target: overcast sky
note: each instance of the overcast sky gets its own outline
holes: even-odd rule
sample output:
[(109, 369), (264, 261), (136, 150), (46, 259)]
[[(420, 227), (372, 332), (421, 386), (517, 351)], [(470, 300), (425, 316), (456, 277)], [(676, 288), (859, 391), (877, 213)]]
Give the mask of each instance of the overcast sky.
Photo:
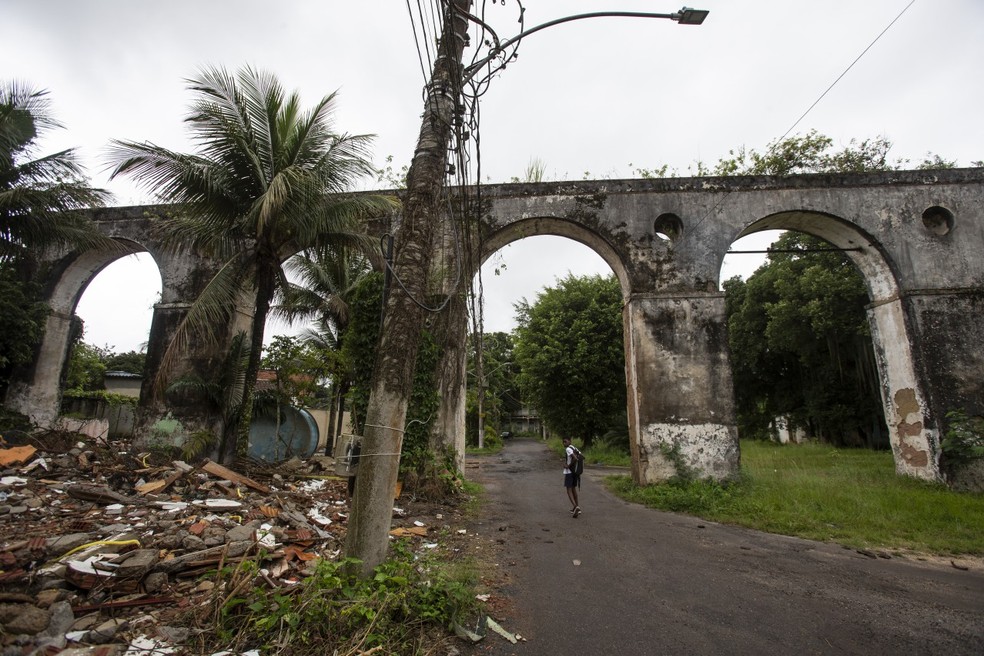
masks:
[[(683, 26), (664, 20), (605, 18), (579, 21), (550, 28), (524, 39), (518, 60), (493, 81), (481, 104), (482, 180), (497, 183), (522, 174), (533, 157), (545, 163), (547, 179), (629, 178), (636, 170), (667, 164), (682, 176), (697, 159), (712, 164), (738, 146), (761, 150), (784, 134), (898, 16), (903, 14), (794, 129), (791, 135), (816, 129), (844, 147), (850, 140), (884, 136), (895, 144), (892, 155), (918, 162), (930, 151), (965, 166), (984, 157), (984, 74), (984, 1), (964, 0), (692, 0), (711, 12), (703, 26)], [(67, 127), (46, 139), (47, 150), (77, 146), (95, 184), (114, 191), (117, 205), (143, 204), (152, 200), (124, 181), (109, 182), (100, 156), (111, 138), (148, 141), (176, 150), (191, 150), (183, 122), (191, 98), (183, 81), (204, 65), (238, 69), (246, 64), (275, 73), (287, 89), (298, 89), (308, 106), (329, 92), (340, 90), (339, 128), (350, 133), (374, 133), (376, 162), (392, 156), (397, 167), (410, 162), (419, 126), (423, 78), (406, 2), (319, 0), (168, 0), (1, 0), (0, 5), (0, 79), (18, 79), (49, 91), (56, 117)], [(152, 260), (131, 257), (104, 270), (87, 290), (77, 312), (86, 320), (86, 341), (125, 352), (145, 342), (160, 280)], [(484, 276), (486, 330), (510, 330), (515, 302), (566, 275), (609, 271), (608, 266), (584, 247), (558, 238), (530, 238), (502, 250), (503, 274)], [(567, 15), (604, 10), (673, 12), (680, 0), (525, 0), (527, 28)], [(503, 4), (487, 4), (487, 17), (503, 39), (517, 34), (516, 0)], [(729, 257), (723, 277), (740, 271)]]

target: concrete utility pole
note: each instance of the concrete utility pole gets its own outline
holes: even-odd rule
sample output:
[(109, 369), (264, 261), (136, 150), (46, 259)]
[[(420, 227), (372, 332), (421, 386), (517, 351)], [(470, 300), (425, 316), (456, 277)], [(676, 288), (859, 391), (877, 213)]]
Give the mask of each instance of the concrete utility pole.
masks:
[[(347, 532), (346, 556), (362, 560), (362, 575), (366, 575), (385, 560), (407, 410), (424, 321), (432, 292), (429, 286), (432, 253), (437, 251), (435, 241), (441, 216), (439, 208), (455, 116), (460, 107), (462, 85), (528, 35), (554, 25), (580, 19), (616, 16), (635, 18), (666, 18), (682, 24), (700, 24), (708, 12), (686, 8), (672, 14), (654, 14), (631, 12), (599, 12), (566, 17), (531, 28), (506, 41), (496, 43), (488, 56), (472, 64), (466, 71), (462, 66), (462, 54), (466, 42), (471, 0), (450, 0), (445, 7), (446, 13), (430, 82), (427, 87), (424, 113), (416, 149), (408, 174), (402, 221), (395, 234), (392, 270), (396, 282), (387, 298), (364, 427), (360, 469)], [(479, 414), (479, 440), (483, 438), (482, 410)]]
[[(484, 415), (484, 402), (486, 386), (486, 376), (489, 376), (505, 366), (511, 366), (513, 362), (503, 362), (487, 373), (483, 371), (482, 358), (477, 357), (476, 361), (477, 397), (477, 401), (478, 419), (477, 423), (478, 435), (478, 449), (484, 448)], [(477, 342), (481, 345), (481, 339)]]
[(408, 174), (402, 221), (395, 235), (393, 273), (396, 280), (387, 300), (374, 369), (364, 431), (360, 470), (347, 532), (346, 555), (362, 561), (362, 572), (365, 576), (385, 560), (408, 403), (426, 311), (423, 307), (432, 295), (428, 283), (435, 237), (440, 220), (439, 201), (442, 193), (455, 112), (459, 102), (462, 77), (461, 61), (467, 34), (467, 20), (463, 17), (470, 10), (471, 0), (452, 0), (458, 11), (449, 5), (430, 82), (427, 88), (423, 118), (416, 149)]

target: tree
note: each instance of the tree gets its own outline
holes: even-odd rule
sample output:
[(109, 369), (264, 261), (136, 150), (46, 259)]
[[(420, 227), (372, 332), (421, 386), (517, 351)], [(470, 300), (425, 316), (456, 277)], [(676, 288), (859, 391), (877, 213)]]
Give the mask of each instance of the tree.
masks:
[(23, 281), (13, 268), (0, 263), (0, 398), (3, 398), (11, 372), (14, 368), (29, 364), (34, 357), (35, 347), (40, 341), (43, 334), (45, 321), (50, 309), (41, 299), (40, 285), (33, 281)]
[(146, 358), (146, 353), (133, 351), (122, 353), (111, 353), (106, 357), (105, 362), (108, 371), (120, 371), (128, 373), (141, 375), (144, 373)]
[(91, 222), (77, 211), (102, 204), (108, 197), (108, 192), (90, 187), (72, 149), (38, 157), (38, 141), (47, 131), (62, 126), (52, 118), (47, 91), (34, 90), (18, 82), (0, 83), (0, 395), (4, 394), (14, 369), (31, 361), (42, 338), (48, 310), (35, 274), (39, 259), (46, 248), (108, 246), (113, 243), (98, 233)]
[(335, 436), (341, 432), (344, 400), (352, 381), (351, 370), (342, 356), (352, 312), (350, 306), (356, 287), (371, 271), (368, 259), (360, 252), (348, 248), (332, 246), (315, 251), (301, 253), (289, 259), (286, 264), (289, 272), (298, 278), (298, 282), (290, 284), (276, 312), (290, 323), (301, 320), (311, 321), (314, 325), (301, 336), (304, 342), (324, 354), (332, 384), (326, 452), (331, 455)]
[(104, 246), (111, 242), (99, 234), (88, 219), (78, 211), (103, 204), (109, 195), (106, 191), (93, 188), (87, 182), (72, 148), (36, 158), (38, 148), (37, 141), (48, 130), (62, 126), (52, 118), (46, 91), (34, 90), (16, 82), (9, 82), (0, 86), (0, 262), (7, 264), (13, 259), (28, 257), (35, 258), (47, 247), (69, 247)]
[(477, 433), (480, 422), (486, 431), (490, 422), (498, 431), (506, 414), (518, 411), (522, 405), (518, 388), (517, 373), (519, 369), (514, 360), (514, 339), (509, 333), (495, 332), (482, 335), (483, 361), (482, 382), (486, 391), (481, 410), (485, 416), (479, 421), (478, 384), (477, 376), (475, 339), (469, 342), (468, 360), (469, 388), (466, 406), (466, 427), (471, 441), (471, 431), (476, 432), (475, 439), (469, 443), (478, 445)]
[[(233, 77), (223, 69), (206, 69), (188, 83), (196, 96), (188, 122), (199, 148), (197, 154), (181, 154), (153, 144), (114, 140), (111, 152), (112, 176), (129, 175), (167, 202), (180, 203), (181, 211), (161, 224), (171, 248), (191, 248), (222, 261), (222, 266), (189, 311), (168, 350), (171, 357), (183, 350), (192, 336), (217, 344), (216, 327), (225, 327), (243, 293), (250, 293), (254, 308), (250, 334), (249, 356), (241, 401), (223, 435), (222, 460), (229, 463), (247, 440), (252, 413), (253, 391), (259, 367), (266, 319), (275, 295), (289, 287), (282, 261), (292, 253), (329, 244), (367, 245), (358, 222), (368, 214), (393, 210), (396, 201), (382, 196), (346, 194), (358, 178), (374, 173), (367, 152), (371, 136), (339, 134), (332, 129), (337, 94), (328, 95), (304, 112), (297, 92), (287, 96), (275, 76), (246, 67)], [(170, 359), (167, 355), (162, 370), (166, 372)]]
[(69, 361), (65, 384), (65, 388), (83, 391), (94, 391), (104, 389), (104, 377), (107, 370), (104, 360), (106, 354), (103, 349), (83, 342), (78, 342), (72, 349), (72, 353)]
[(624, 414), (626, 395), (621, 314), (622, 298), (618, 281), (612, 276), (577, 277), (569, 275), (553, 287), (544, 288), (532, 305), (524, 300), (516, 305), (518, 323), (514, 356), (520, 369), (519, 382), (525, 399), (537, 408), (548, 427), (562, 435), (583, 441), (585, 447), (610, 429), (613, 421)]
[(786, 417), (792, 427), (806, 428), (809, 433), (837, 445), (887, 447), (887, 435), (882, 415), (875, 364), (865, 310), (869, 298), (861, 275), (843, 253), (815, 251), (831, 246), (818, 238), (798, 233), (784, 233), (773, 248), (798, 250), (802, 253), (775, 252), (745, 283), (738, 277), (725, 282), (730, 344), (739, 426), (744, 435), (768, 436), (775, 417)]
[(322, 390), (327, 372), (327, 364), (323, 355), (318, 349), (294, 336), (277, 335), (265, 349), (261, 362), (263, 368), (275, 372), (274, 386), (272, 396), (278, 407), (284, 405), (311, 405)]

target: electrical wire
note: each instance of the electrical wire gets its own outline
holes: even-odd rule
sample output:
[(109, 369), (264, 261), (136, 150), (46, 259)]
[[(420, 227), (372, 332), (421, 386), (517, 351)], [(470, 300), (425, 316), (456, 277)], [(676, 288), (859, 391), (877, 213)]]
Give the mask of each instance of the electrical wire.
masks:
[(424, 59), (419, 39), (413, 12), (410, 4), (410, 0), (406, 0), (407, 9), (411, 22), (416, 50), (417, 50), (418, 60), (420, 64), (422, 76), (426, 83), (428, 73), (424, 63)]
[[(901, 17), (917, 0), (911, 0), (899, 13), (850, 64), (834, 81), (786, 131), (779, 139), (773, 141), (766, 152), (766, 156), (771, 155), (781, 144), (786, 137), (821, 101), (837, 84)], [(696, 222), (691, 230), (695, 230), (713, 213), (717, 212), (732, 193), (731, 189), (726, 189), (721, 199), (712, 207)]]
[(911, 0), (909, 3), (855, 59), (830, 85), (789, 128), (776, 142), (778, 144), (805, 118), (854, 66), (880, 39), (902, 16), (917, 0)]

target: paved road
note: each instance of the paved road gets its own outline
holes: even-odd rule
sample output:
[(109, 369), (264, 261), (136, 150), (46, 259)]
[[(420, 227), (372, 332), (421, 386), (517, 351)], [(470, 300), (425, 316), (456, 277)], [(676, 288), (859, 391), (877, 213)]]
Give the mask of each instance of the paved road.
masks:
[(651, 510), (621, 501), (606, 491), (600, 479), (608, 472), (588, 468), (581, 488), (582, 517), (572, 519), (562, 484), (562, 459), (534, 440), (512, 440), (501, 454), (470, 461), (467, 475), (484, 485), (490, 498), (483, 520), (474, 529), (502, 541), (499, 563), (508, 576), (503, 591), (511, 600), (501, 620), (505, 627), (527, 639), (514, 646), (492, 633), (469, 653), (495, 655), (560, 656), (694, 654), (937, 654), (949, 656), (984, 654), (984, 570), (961, 571), (950, 566), (902, 559), (873, 559), (838, 546), (763, 533)]

